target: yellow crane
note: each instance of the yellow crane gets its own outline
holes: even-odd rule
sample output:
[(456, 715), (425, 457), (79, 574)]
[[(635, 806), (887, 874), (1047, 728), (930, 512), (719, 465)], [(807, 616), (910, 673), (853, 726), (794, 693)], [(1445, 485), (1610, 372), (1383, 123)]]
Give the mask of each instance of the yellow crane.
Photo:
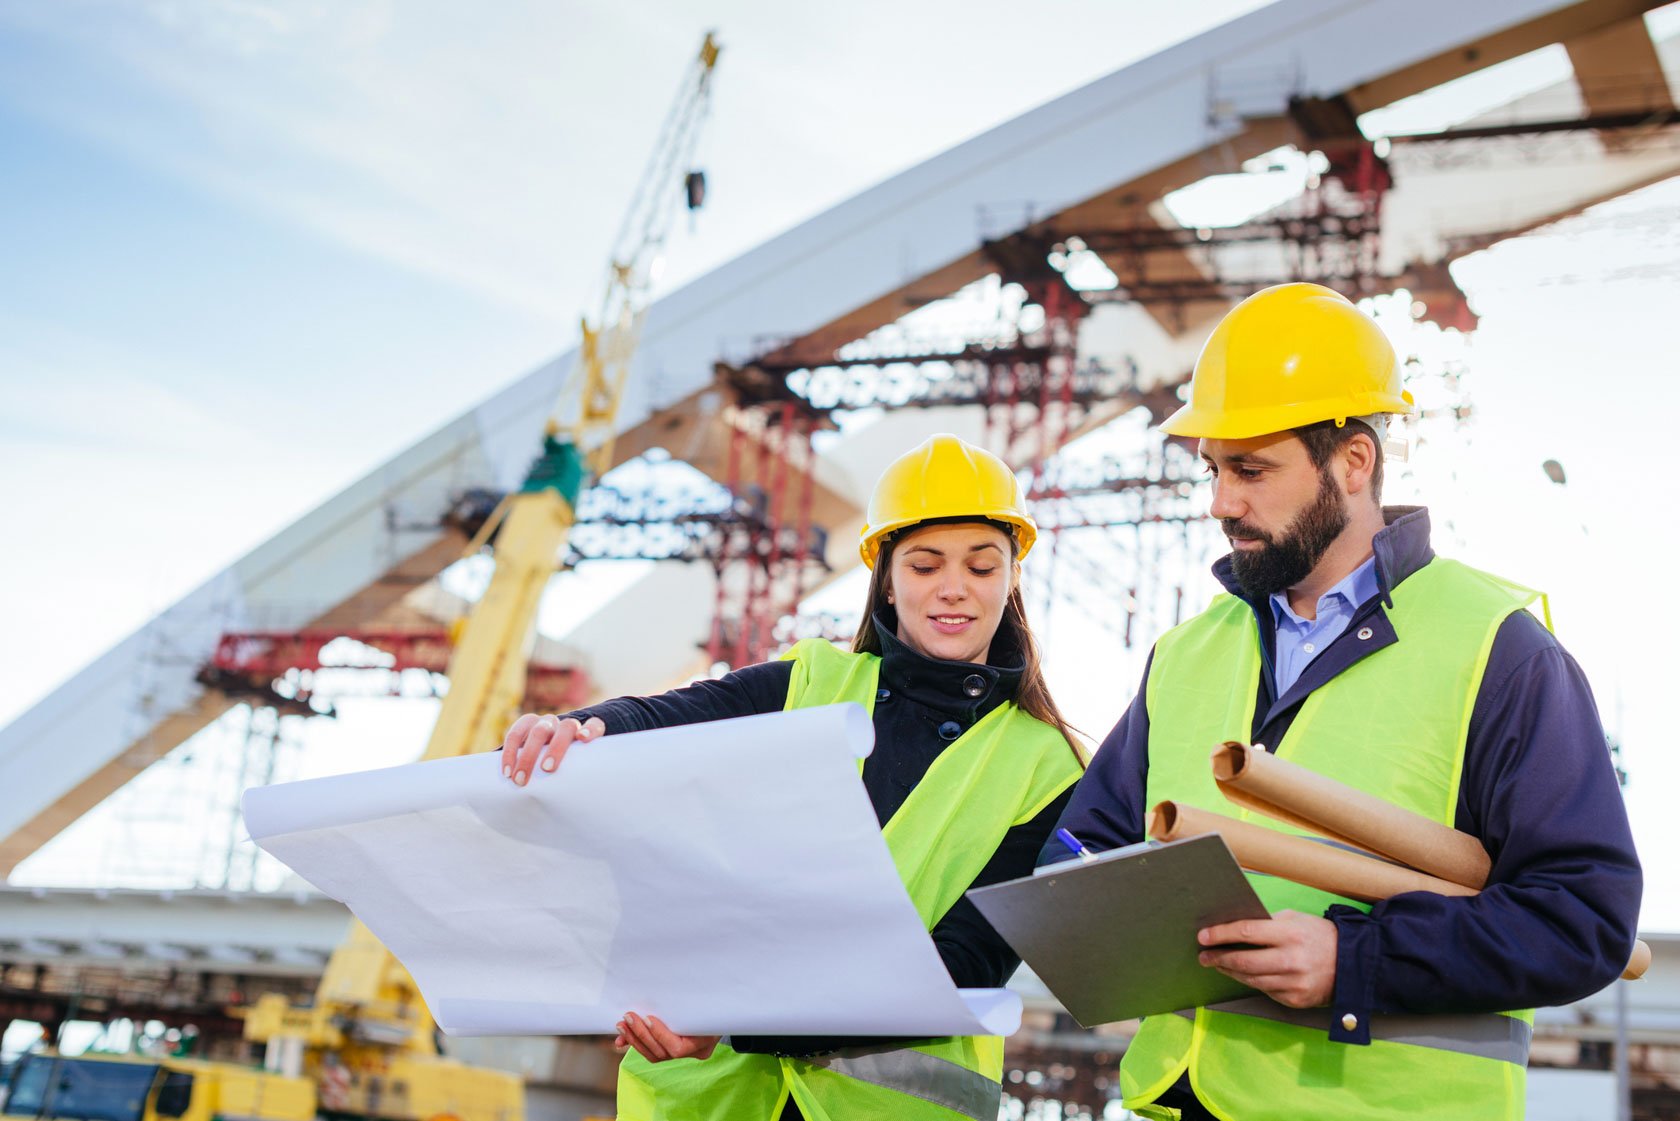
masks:
[[(256, 1121), (309, 1121), (319, 1114), (398, 1121), (524, 1121), (523, 1082), (517, 1075), (459, 1063), (441, 1055), (435, 1024), (406, 968), (359, 922), (355, 922), (330, 959), (312, 1004), (294, 1008), (283, 994), (265, 994), (246, 1012), (245, 1038), (267, 1047), (263, 1071), (227, 1063), (108, 1056), (30, 1056), (5, 1112), (27, 1111), (30, 1117), (83, 1116), (89, 1094), (101, 1093), (98, 1116), (114, 1121), (208, 1121), (228, 1113)], [(546, 427), (542, 449), (521, 487), (503, 500), (467, 548), (471, 556), (495, 535), (493, 579), (459, 631), (448, 667), (449, 689), (422, 759), (438, 759), (486, 749), (499, 742), (523, 695), (530, 644), (539, 601), (552, 574), (584, 488), (611, 466), (619, 405), (673, 213), (670, 192), (680, 185), (692, 210), (702, 202), (705, 181), (691, 165), (720, 48), (709, 32), (686, 74), (614, 244), (602, 305), (594, 321), (584, 319), (578, 365)], [(100, 1089), (120, 1085), (123, 1092), (108, 1102)]]

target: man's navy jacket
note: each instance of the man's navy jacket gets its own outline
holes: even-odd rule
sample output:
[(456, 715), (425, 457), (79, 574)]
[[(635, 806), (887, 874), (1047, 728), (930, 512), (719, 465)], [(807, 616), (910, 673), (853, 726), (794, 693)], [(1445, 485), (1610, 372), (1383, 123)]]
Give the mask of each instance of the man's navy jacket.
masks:
[[(1350, 1043), (1367, 1043), (1369, 1013), (1490, 1012), (1568, 1003), (1602, 989), (1617, 977), (1628, 960), (1638, 918), (1643, 881), (1617, 780), (1590, 689), (1577, 664), (1533, 615), (1519, 610), (1497, 632), (1469, 726), (1455, 827), (1480, 838), (1493, 860), (1488, 887), (1472, 899), (1411, 892), (1376, 904), (1368, 915), (1352, 907), (1334, 906), (1327, 912), (1339, 931), (1334, 996), (1325, 1017), (1331, 1038)], [(1383, 609), (1389, 591), (1432, 560), (1427, 510), (1398, 507), (1384, 510), (1388, 526), (1373, 539), (1380, 593), (1360, 606), (1344, 632), (1315, 658), (1283, 697), (1272, 697), (1275, 624), (1266, 600), (1243, 597), (1226, 556), (1213, 569), (1223, 585), (1253, 607), (1265, 661), (1250, 742), (1278, 745), (1307, 696), (1362, 659), (1399, 640)], [(1135, 843), (1144, 838), (1149, 721), (1143, 687), (1101, 747), (1059, 822), (1094, 851)], [(1054, 840), (1041, 853), (1041, 864), (1067, 858)], [(1371, 640), (1357, 643), (1349, 635), (1364, 626), (1375, 632)], [(1354, 1012), (1358, 1028), (1343, 1031), (1342, 1016)]]

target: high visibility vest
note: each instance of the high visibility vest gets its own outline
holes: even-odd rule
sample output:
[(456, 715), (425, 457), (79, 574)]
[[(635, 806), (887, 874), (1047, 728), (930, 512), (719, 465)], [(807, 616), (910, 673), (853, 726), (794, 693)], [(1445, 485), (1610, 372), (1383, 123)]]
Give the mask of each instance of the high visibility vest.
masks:
[[(1142, 1110), (1188, 1070), (1194, 1091), (1215, 1115), (1228, 1121), (1286, 1117), (1294, 1121), (1400, 1121), (1417, 1117), (1420, 1099), (1431, 1102), (1430, 1117), (1521, 1118), (1532, 1012), (1467, 1015), (1381, 1015), (1371, 1018), (1369, 1046), (1329, 1041), (1330, 1009), (1294, 1010), (1258, 995), (1226, 1004), (1147, 1018), (1123, 1057), (1120, 1073), (1123, 1104)], [(1362, 659), (1307, 696), (1275, 754), (1449, 826), (1454, 822), (1469, 721), (1495, 635), (1506, 618), (1534, 601), (1539, 594), (1454, 562), (1437, 558), (1393, 589), (1389, 616), (1398, 640)], [(1220, 596), (1206, 611), (1160, 638), (1145, 689), (1150, 724), (1146, 805), (1178, 800), (1283, 832), (1305, 832), (1233, 805), (1218, 790), (1209, 765), (1210, 751), (1223, 741), (1249, 739), (1263, 663), (1251, 607), (1235, 597)], [(1371, 906), (1272, 876), (1249, 876), (1267, 909), (1322, 914), (1331, 903)], [(1369, 641), (1371, 632), (1360, 629), (1343, 640)]]
[[(621, 1121), (696, 1121), (715, 1118), (733, 1121), (775, 1121), (790, 1095), (808, 1121), (830, 1121), (884, 1117), (921, 1121), (995, 1121), (1001, 1094), (1003, 1046), (999, 1036), (937, 1038), (912, 1045), (861, 1048), (805, 1059), (737, 1053), (721, 1042), (711, 1057), (650, 1063), (631, 1051), (620, 1065), (617, 1104)], [(1010, 703), (995, 708), (941, 753), (883, 829), (883, 837), (913, 903), (930, 931), (967, 889), (993, 855), (1009, 829), (1032, 820), (1079, 778), (1082, 765), (1061, 733)], [(794, 663), (785, 709), (851, 702), (873, 711), (881, 660), (877, 655), (845, 653), (824, 640), (804, 640), (786, 654)]]

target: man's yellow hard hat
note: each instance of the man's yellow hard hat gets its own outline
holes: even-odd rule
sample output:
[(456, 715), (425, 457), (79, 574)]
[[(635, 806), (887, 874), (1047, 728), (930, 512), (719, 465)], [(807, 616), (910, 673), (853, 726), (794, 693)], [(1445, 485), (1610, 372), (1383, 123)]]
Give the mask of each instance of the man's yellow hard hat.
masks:
[(1280, 432), (1327, 420), (1339, 421), (1381, 413), (1410, 414), (1413, 397), (1401, 387), (1400, 364), (1393, 347), (1378, 326), (1341, 294), (1317, 284), (1291, 283), (1266, 288), (1239, 303), (1216, 326), (1198, 358), (1190, 384), (1188, 402), (1159, 426), (1168, 434), (1193, 438), (1240, 439)]
[(861, 536), (860, 552), (865, 565), (873, 569), (883, 539), (896, 531), (923, 521), (969, 518), (1002, 522), (1013, 528), (1018, 558), (1026, 556), (1037, 537), (1036, 525), (1026, 509), (1023, 493), (1015, 473), (998, 456), (947, 433), (932, 437), (888, 466), (872, 491)]

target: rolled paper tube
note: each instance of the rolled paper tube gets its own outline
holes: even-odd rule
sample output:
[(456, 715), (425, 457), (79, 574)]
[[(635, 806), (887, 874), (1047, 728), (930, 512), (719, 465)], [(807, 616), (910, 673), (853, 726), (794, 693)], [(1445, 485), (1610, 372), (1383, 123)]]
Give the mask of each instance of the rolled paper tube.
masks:
[[(1310, 839), (1284, 833), (1177, 802), (1164, 801), (1153, 808), (1148, 834), (1157, 841), (1173, 841), (1209, 833), (1220, 834), (1240, 866), (1247, 870), (1276, 876), (1350, 898), (1373, 902), (1409, 891), (1426, 891), (1465, 898), (1479, 894), (1476, 889)], [(1650, 945), (1639, 939), (1621, 978), (1632, 980), (1641, 979), (1651, 963)]]
[(1212, 753), (1212, 768), (1220, 790), (1230, 801), (1243, 807), (1394, 860), (1429, 875), (1475, 889), (1486, 886), (1492, 862), (1477, 838), (1395, 805), (1373, 795), (1266, 752), (1263, 748), (1228, 741)]
[(1177, 802), (1165, 801), (1153, 808), (1149, 832), (1153, 839), (1169, 841), (1210, 833), (1222, 836), (1239, 865), (1250, 871), (1271, 875), (1349, 898), (1374, 902), (1405, 892), (1426, 891), (1449, 896), (1474, 896), (1477, 890), (1320, 841), (1281, 832)]

